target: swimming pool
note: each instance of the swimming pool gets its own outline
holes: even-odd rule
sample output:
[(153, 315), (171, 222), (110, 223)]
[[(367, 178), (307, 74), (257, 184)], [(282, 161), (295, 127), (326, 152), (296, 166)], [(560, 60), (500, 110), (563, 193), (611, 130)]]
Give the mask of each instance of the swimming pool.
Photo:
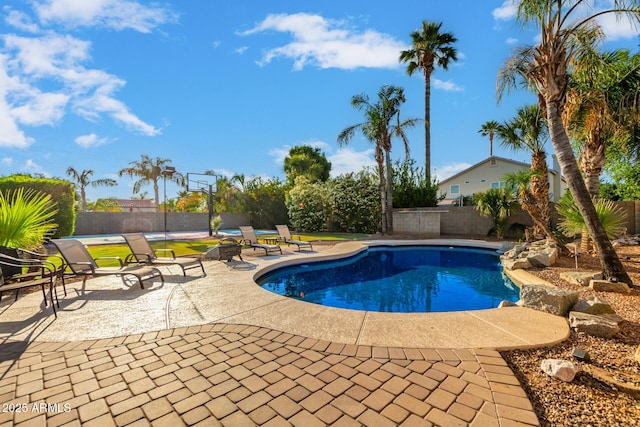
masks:
[(441, 312), (495, 308), (502, 300), (517, 301), (519, 297), (519, 289), (503, 272), (496, 251), (476, 248), (433, 246), (376, 246), (356, 255), (340, 260), (309, 263), (277, 269), (258, 278), (256, 282), (265, 289), (281, 295), (312, 303), (340, 308), (384, 312)]

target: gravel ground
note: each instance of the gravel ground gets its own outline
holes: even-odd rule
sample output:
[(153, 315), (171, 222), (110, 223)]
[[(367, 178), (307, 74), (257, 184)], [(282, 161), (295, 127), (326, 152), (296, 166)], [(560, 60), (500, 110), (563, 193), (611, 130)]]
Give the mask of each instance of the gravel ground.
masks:
[[(556, 346), (529, 350), (508, 351), (501, 353), (520, 381), (532, 403), (542, 426), (640, 426), (640, 401), (598, 380), (586, 371), (591, 367), (599, 367), (611, 373), (615, 370), (629, 373), (640, 374), (640, 363), (634, 360), (634, 354), (640, 343), (640, 246), (624, 246), (616, 249), (635, 285), (630, 295), (612, 293), (594, 292), (578, 285), (573, 285), (559, 278), (562, 271), (576, 271), (574, 258), (561, 257), (557, 265), (551, 268), (528, 270), (532, 273), (562, 288), (577, 290), (585, 297), (594, 294), (610, 303), (618, 315), (626, 320), (620, 324), (621, 333), (613, 339), (599, 338), (573, 332), (568, 340)], [(578, 374), (572, 382), (566, 383), (548, 376), (541, 371), (541, 361), (548, 358), (570, 360), (584, 371)], [(578, 271), (600, 271), (598, 259), (588, 255), (581, 255), (578, 261)], [(582, 362), (572, 358), (571, 353), (574, 348), (585, 349), (590, 356), (590, 362)]]

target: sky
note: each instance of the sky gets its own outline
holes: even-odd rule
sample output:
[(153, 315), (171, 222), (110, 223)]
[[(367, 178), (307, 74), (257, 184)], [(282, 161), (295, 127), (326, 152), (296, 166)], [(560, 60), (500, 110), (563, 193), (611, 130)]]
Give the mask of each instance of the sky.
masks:
[[(66, 169), (93, 170), (93, 179), (114, 178), (119, 186), (86, 189), (89, 201), (104, 197), (131, 198), (134, 179), (117, 175), (143, 154), (170, 160), (178, 172), (193, 177), (208, 170), (229, 177), (235, 174), (284, 179), (283, 161), (291, 147), (304, 144), (320, 148), (332, 164), (332, 177), (374, 165), (373, 146), (358, 133), (348, 145), (341, 148), (336, 141), (341, 129), (364, 121), (363, 113), (350, 106), (352, 96), (366, 93), (374, 103), (379, 89), (388, 84), (403, 87), (407, 101), (401, 106), (401, 118), (424, 118), (424, 81), (420, 73), (409, 76), (398, 58), (401, 51), (410, 48), (410, 34), (425, 21), (442, 22), (442, 30), (455, 35), (458, 61), (434, 72), (431, 82), (431, 171), (440, 181), (488, 157), (490, 141), (477, 132), (489, 120), (503, 121), (513, 117), (517, 108), (536, 102), (533, 94), (515, 90), (496, 103), (496, 74), (515, 47), (537, 43), (538, 30), (517, 25), (512, 0), (450, 0), (446, 2), (399, 0), (392, 5), (385, 1), (236, 0), (232, 2), (204, 0), (136, 1), (132, 0), (3, 0), (0, 4), (0, 176), (28, 173), (67, 179)], [(627, 23), (610, 19), (600, 21), (607, 37), (604, 49), (625, 47), (637, 52), (638, 32)], [(420, 124), (408, 132), (411, 159), (424, 164), (424, 126)], [(494, 143), (494, 155), (529, 163), (528, 153), (507, 151)], [(393, 141), (393, 159), (405, 158), (401, 141)], [(175, 197), (178, 187), (167, 184), (168, 198)], [(141, 189), (153, 198), (151, 185)], [(597, 0), (596, 8), (611, 0)]]

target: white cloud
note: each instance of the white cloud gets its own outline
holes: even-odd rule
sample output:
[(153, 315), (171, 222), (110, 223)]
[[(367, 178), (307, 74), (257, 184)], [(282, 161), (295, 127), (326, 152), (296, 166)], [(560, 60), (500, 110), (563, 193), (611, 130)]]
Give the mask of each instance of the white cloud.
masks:
[(33, 23), (32, 19), (27, 15), (20, 11), (10, 10), (7, 6), (3, 9), (8, 11), (5, 21), (8, 25), (20, 30), (32, 33), (36, 33), (39, 32), (39, 28), (37, 24)]
[(0, 164), (4, 165), (2, 166), (10, 167), (13, 163), (13, 158), (9, 157), (4, 157), (0, 159)]
[(517, 44), (519, 40), (516, 38), (511, 37), (507, 38), (505, 42), (509, 45), (513, 45)]
[(91, 133), (93, 134), (79, 136), (73, 140), (77, 143), (76, 144), (84, 148), (94, 147), (108, 143), (108, 138), (99, 138), (95, 133)]
[(44, 169), (44, 168), (36, 163), (31, 159), (27, 159), (22, 168), (22, 171), (33, 174), (40, 174), (44, 176), (50, 176)]
[(239, 54), (241, 55), (245, 53), (249, 48), (248, 46), (241, 46), (243, 47), (236, 48), (234, 51), (234, 52)]
[(449, 164), (438, 168), (434, 168), (433, 175), (437, 181), (442, 181), (468, 168), (473, 165), (469, 163), (452, 163), (454, 164)]
[(367, 167), (375, 167), (376, 163), (374, 159), (374, 148), (359, 152), (347, 147), (348, 148), (341, 148), (334, 154), (327, 157), (332, 164), (331, 175), (333, 177), (352, 172), (358, 172)]
[(435, 78), (432, 80), (434, 89), (438, 89), (451, 92), (460, 92), (464, 90), (463, 88), (457, 85), (450, 80), (446, 81), (443, 81)]
[(295, 14), (271, 14), (255, 27), (240, 34), (245, 36), (268, 31), (286, 32), (291, 34), (293, 41), (283, 46), (267, 50), (259, 63), (266, 64), (275, 59), (281, 57), (292, 59), (294, 63), (294, 70), (302, 70), (306, 64), (324, 68), (354, 69), (359, 67), (382, 68), (395, 68), (399, 67), (398, 59), (400, 52), (408, 47), (402, 42), (394, 39), (389, 35), (370, 30), (358, 32), (346, 28), (346, 24), (342, 21), (328, 20), (319, 15), (303, 13)]
[(268, 152), (269, 156), (274, 158), (275, 163), (278, 165), (282, 165), (284, 164), (284, 160), (289, 154), (290, 146), (285, 146), (283, 147), (270, 149)]
[[(638, 36), (638, 26), (634, 24), (629, 18), (618, 18), (614, 13), (608, 13), (595, 18), (601, 27), (608, 41), (623, 39), (630, 39)], [(583, 18), (597, 14), (598, 12), (606, 9), (615, 8), (611, 0), (596, 1), (594, 6), (591, 2), (586, 2), (578, 6), (576, 10), (572, 11), (573, 23), (578, 22)], [(516, 18), (517, 12), (517, 0), (504, 0), (503, 4), (491, 12), (496, 21), (508, 21)], [(518, 40), (511, 38), (507, 39), (507, 44), (515, 44)], [(539, 42), (539, 37), (537, 43)]]
[(628, 18), (619, 19), (613, 14), (606, 14), (596, 18), (606, 36), (608, 41), (623, 39), (630, 39), (638, 36), (638, 27), (631, 22)]
[(517, 13), (517, 5), (515, 0), (504, 0), (502, 5), (499, 7), (494, 9), (492, 12), (494, 19), (499, 20), (510, 20), (515, 18)]
[[(125, 85), (124, 81), (115, 76), (98, 69), (87, 69), (83, 64), (91, 59), (89, 52), (91, 44), (68, 35), (59, 35), (52, 32), (40, 37), (22, 37), (10, 34), (1, 36), (4, 40), (4, 49), (0, 53), (0, 83), (7, 82), (5, 92), (0, 88), (0, 123), (9, 125), (8, 129), (0, 130), (0, 143), (8, 138), (2, 137), (2, 133), (12, 132), (14, 140), (19, 141), (13, 146), (24, 146), (29, 145), (24, 136), (21, 141), (15, 134), (19, 123), (31, 125), (52, 125), (61, 120), (68, 109), (89, 120), (96, 120), (104, 114), (135, 132), (150, 136), (159, 134), (160, 130), (146, 123), (133, 114), (126, 105), (114, 97), (116, 91)], [(41, 92), (40, 86), (49, 88), (49, 92)], [(2, 106), (3, 101), (7, 108)]]
[(167, 8), (153, 7), (148, 7), (136, 1), (123, 0), (41, 0), (34, 3), (34, 9), (39, 19), (45, 24), (58, 23), (70, 27), (81, 27), (85, 26), (98, 27), (105, 27), (117, 30), (131, 29), (143, 33), (149, 33), (155, 28), (160, 25), (177, 21), (178, 15)]

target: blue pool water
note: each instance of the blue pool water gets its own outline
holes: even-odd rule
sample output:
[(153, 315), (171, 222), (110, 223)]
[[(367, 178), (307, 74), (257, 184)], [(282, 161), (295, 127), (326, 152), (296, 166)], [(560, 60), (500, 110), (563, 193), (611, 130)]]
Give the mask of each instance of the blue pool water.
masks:
[(518, 301), (519, 289), (503, 272), (496, 251), (482, 249), (424, 246), (405, 246), (401, 247), (373, 247), (362, 253), (342, 260), (311, 263), (282, 268), (260, 277), (257, 281), (263, 288), (278, 294), (312, 303), (341, 308), (383, 312), (440, 312), (494, 308), (503, 300)]

